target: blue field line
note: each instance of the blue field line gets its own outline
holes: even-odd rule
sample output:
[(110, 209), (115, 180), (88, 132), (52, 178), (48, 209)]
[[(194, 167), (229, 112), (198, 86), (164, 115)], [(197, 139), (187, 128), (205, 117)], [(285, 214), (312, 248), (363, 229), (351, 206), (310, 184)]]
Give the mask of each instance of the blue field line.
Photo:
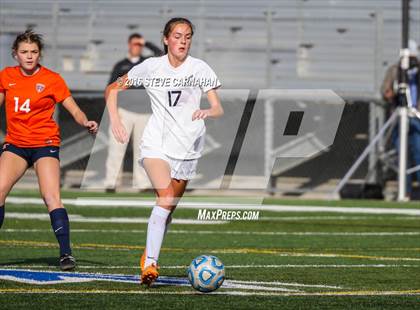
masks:
[[(75, 273), (65, 272), (43, 271), (24, 270), (16, 269), (0, 269), (0, 279), (35, 284), (47, 284), (70, 283), (78, 282), (99, 281), (104, 281), (119, 282), (140, 284), (140, 280), (138, 275), (127, 275), (109, 274)], [(166, 277), (162, 276), (156, 280), (155, 285), (162, 285), (189, 286), (189, 282), (187, 278)]]

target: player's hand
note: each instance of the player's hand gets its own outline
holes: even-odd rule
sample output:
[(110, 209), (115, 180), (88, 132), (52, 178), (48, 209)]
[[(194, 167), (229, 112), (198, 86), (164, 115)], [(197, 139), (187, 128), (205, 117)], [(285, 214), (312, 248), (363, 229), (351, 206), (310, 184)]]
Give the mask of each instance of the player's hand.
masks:
[(115, 122), (117, 123), (112, 123), (111, 126), (112, 131), (115, 138), (118, 142), (124, 144), (124, 143), (128, 143), (129, 137), (126, 130), (124, 126), (121, 122)]
[(92, 134), (96, 134), (98, 130), (98, 126), (97, 122), (93, 121), (86, 121), (83, 126), (88, 129), (89, 133)]
[(392, 101), (392, 99), (393, 99), (395, 95), (392, 89), (390, 88), (389, 88), (385, 90), (384, 97), (387, 101)]
[(209, 110), (197, 110), (193, 113), (192, 118), (193, 122), (195, 120), (203, 119), (203, 120), (207, 118), (210, 114)]

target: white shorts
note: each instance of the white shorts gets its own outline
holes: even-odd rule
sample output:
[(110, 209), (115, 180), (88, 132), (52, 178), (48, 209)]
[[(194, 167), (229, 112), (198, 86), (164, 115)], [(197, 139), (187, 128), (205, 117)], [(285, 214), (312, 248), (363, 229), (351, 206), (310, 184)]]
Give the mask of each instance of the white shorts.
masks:
[(193, 178), (196, 174), (196, 170), (198, 159), (186, 159), (184, 160), (180, 159), (176, 159), (168, 156), (158, 149), (153, 149), (146, 147), (141, 147), (141, 152), (140, 158), (138, 162), (144, 169), (143, 160), (146, 158), (158, 158), (166, 161), (169, 165), (171, 169), (171, 178), (182, 180), (189, 180)]

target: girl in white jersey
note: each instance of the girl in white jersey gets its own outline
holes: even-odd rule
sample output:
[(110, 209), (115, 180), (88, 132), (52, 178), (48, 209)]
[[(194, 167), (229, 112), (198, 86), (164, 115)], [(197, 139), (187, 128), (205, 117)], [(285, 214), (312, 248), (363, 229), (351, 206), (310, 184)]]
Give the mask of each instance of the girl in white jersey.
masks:
[[(155, 190), (157, 198), (156, 204), (153, 208), (148, 224), (146, 246), (140, 261), (142, 283), (149, 285), (159, 276), (157, 263), (161, 247), (167, 228), (171, 221), (171, 216), (184, 192), (188, 182), (195, 174), (197, 163), (204, 145), (205, 128), (204, 119), (209, 118), (217, 118), (223, 115), (223, 109), (216, 91), (220, 83), (214, 71), (203, 61), (188, 55), (194, 30), (190, 21), (184, 18), (173, 18), (166, 23), (163, 33), (163, 39), (166, 55), (159, 57), (152, 57), (133, 68), (116, 82), (108, 86), (106, 92), (107, 104), (113, 133), (117, 141), (126, 143), (129, 137), (126, 130), (121, 122), (117, 109), (117, 92), (127, 88), (132, 84), (143, 85), (150, 96), (153, 114), (149, 120), (144, 131), (141, 146), (141, 156), (139, 162), (144, 168)], [(200, 109), (200, 101), (202, 92), (206, 93), (210, 105), (210, 109)]]

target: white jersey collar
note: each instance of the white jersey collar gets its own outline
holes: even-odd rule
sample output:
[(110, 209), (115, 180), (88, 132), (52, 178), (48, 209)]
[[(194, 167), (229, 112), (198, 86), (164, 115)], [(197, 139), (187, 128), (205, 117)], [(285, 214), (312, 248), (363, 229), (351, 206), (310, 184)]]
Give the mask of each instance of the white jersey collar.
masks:
[(172, 70), (174, 71), (178, 71), (182, 70), (182, 67), (183, 69), (188, 61), (189, 63), (189, 61), (191, 57), (192, 56), (188, 55), (187, 56), (184, 61), (184, 62), (177, 67), (173, 67), (170, 62), (169, 59), (168, 54), (166, 54), (165, 57), (166, 62), (168, 67)]

